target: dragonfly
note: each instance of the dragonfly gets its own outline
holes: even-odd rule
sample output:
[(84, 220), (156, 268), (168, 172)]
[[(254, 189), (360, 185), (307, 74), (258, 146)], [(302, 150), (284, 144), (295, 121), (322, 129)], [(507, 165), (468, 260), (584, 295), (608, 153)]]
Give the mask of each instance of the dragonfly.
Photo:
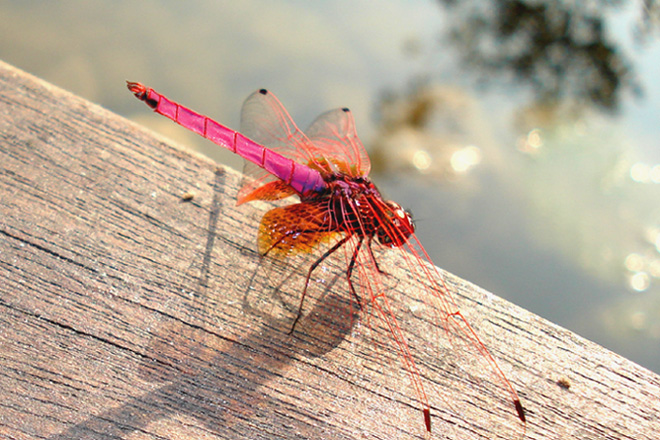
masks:
[[(154, 111), (245, 159), (245, 173), (249, 178), (238, 192), (237, 204), (259, 200), (275, 201), (297, 196), (298, 202), (270, 209), (263, 216), (258, 229), (257, 246), (260, 254), (267, 257), (285, 259), (291, 255), (310, 254), (317, 248), (325, 246), (324, 251), (310, 263), (300, 296), (298, 312), (291, 326), (292, 333), (299, 320), (313, 274), (324, 261), (342, 248), (348, 249), (344, 274), (350, 295), (361, 310), (363, 300), (375, 302), (387, 295), (378, 279), (389, 275), (379, 264), (375, 248), (396, 249), (415, 279), (421, 280), (427, 295), (442, 311), (441, 325), (447, 333), (456, 332), (487, 365), (495, 379), (508, 394), (515, 413), (524, 426), (526, 422), (525, 410), (517, 393), (492, 355), (457, 307), (443, 278), (416, 236), (412, 215), (399, 204), (385, 199), (368, 176), (371, 168), (369, 157), (357, 134), (354, 118), (348, 107), (322, 113), (304, 133), (296, 125), (280, 101), (269, 90), (261, 89), (247, 97), (242, 110), (242, 132), (235, 131), (170, 99), (141, 83), (127, 81), (127, 88)], [(393, 309), (385, 302), (377, 308), (408, 374), (422, 413), (426, 431), (431, 434), (431, 407), (424, 384), (404, 331), (399, 325)]]

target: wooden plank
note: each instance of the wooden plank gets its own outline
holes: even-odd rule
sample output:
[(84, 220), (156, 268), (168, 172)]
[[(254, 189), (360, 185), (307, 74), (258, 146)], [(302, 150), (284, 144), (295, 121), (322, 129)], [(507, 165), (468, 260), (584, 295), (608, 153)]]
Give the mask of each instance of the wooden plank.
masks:
[[(403, 369), (371, 319), (351, 320), (350, 299), (340, 288), (316, 302), (296, 333), (288, 335), (290, 322), (259, 307), (273, 304), (253, 243), (258, 219), (253, 206), (236, 207), (233, 200), (241, 177), (236, 173), (174, 147), (126, 120), (5, 64), (0, 64), (0, 385), (0, 439), (313, 438), (424, 438), (421, 415)], [(431, 400), (435, 438), (624, 439), (656, 439), (660, 415), (660, 380), (657, 375), (451, 275), (446, 275), (461, 309), (492, 351), (523, 400), (529, 421), (523, 429), (506, 401), (455, 348), (442, 341), (442, 332), (424, 330), (412, 307), (401, 321), (409, 333)], [(407, 302), (415, 289), (391, 257), (385, 265), (397, 281), (392, 300)]]

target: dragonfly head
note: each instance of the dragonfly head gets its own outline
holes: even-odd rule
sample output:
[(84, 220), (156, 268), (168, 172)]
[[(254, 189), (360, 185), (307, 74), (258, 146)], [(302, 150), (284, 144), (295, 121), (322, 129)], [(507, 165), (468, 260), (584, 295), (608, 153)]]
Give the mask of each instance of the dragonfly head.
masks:
[(379, 242), (384, 245), (391, 247), (401, 247), (406, 243), (415, 229), (411, 214), (402, 208), (398, 203), (391, 201), (386, 201), (383, 211), (385, 216), (384, 221), (378, 227), (376, 231), (376, 235)]

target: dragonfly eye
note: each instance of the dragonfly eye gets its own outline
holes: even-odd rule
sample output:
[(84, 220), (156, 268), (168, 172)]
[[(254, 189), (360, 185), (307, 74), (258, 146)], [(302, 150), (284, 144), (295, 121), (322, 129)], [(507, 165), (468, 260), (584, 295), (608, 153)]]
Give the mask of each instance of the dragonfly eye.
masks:
[(391, 201), (386, 202), (387, 207), (384, 211), (386, 217), (381, 225), (378, 226), (376, 233), (379, 242), (384, 245), (392, 247), (400, 247), (404, 245), (415, 229), (411, 214), (403, 209), (400, 205)]

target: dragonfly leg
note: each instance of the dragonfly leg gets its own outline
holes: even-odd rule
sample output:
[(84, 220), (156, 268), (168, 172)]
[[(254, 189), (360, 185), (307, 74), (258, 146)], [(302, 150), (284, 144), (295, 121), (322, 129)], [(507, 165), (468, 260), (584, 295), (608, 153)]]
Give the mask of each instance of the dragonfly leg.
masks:
[(376, 259), (371, 246), (373, 237), (369, 237), (368, 239), (367, 248), (369, 252), (371, 258), (373, 262), (375, 267), (379, 274), (387, 276), (391, 275), (387, 272), (380, 269), (377, 259)]
[[(327, 258), (336, 251), (350, 239), (352, 235), (348, 235), (339, 241), (322, 255), (311, 265), (306, 277), (305, 284), (300, 300), (298, 312), (296, 317), (289, 332), (289, 335), (293, 333), (298, 322), (302, 314), (302, 309), (307, 290), (310, 280), (312, 272), (316, 269), (321, 262)], [(349, 281), (349, 285), (351, 285), (350, 280)]]
[(352, 273), (356, 263), (358, 254), (363, 242), (363, 238), (360, 238), (357, 244), (350, 261), (347, 270), (347, 278), (349, 289), (355, 300), (357, 304), (360, 311), (362, 310), (362, 305), (359, 297), (353, 285), (352, 278)]

